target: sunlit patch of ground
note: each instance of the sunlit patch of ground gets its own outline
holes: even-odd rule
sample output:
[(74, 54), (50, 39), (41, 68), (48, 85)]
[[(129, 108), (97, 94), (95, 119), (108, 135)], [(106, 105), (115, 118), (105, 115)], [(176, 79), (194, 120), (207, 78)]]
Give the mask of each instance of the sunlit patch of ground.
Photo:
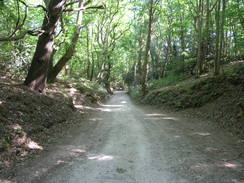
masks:
[(216, 148), (212, 147), (207, 147), (205, 150), (208, 152), (220, 152), (220, 150)]
[(150, 114), (149, 112), (149, 114), (145, 114), (146, 117), (143, 119), (148, 120), (159, 120), (157, 121), (163, 120), (161, 121), (165, 120), (169, 120), (176, 121), (178, 120), (178, 118), (170, 116), (165, 115), (165, 114), (154, 113)]
[(177, 138), (180, 138), (182, 136), (177, 135), (173, 137)]
[(232, 183), (244, 183), (244, 180), (231, 179)]
[(106, 107), (115, 108), (119, 108), (125, 106), (123, 105), (107, 105), (101, 104), (102, 107)]
[(13, 129), (13, 134), (12, 132), (13, 138), (13, 142), (14, 142), (16, 146), (24, 147), (28, 149), (43, 150), (43, 147), (41, 146), (36, 142), (35, 142), (29, 138), (27, 137), (27, 133), (23, 131), (22, 127), (18, 124), (14, 124), (9, 127)]
[(195, 132), (190, 135), (194, 135), (205, 136), (203, 137), (208, 136), (212, 135), (208, 132)]
[(90, 118), (87, 120), (94, 121), (101, 121), (103, 119), (101, 118)]
[(74, 104), (75, 108), (82, 110), (94, 111), (109, 112), (120, 111), (122, 109), (123, 105), (106, 105), (100, 104), (101, 107), (94, 107), (83, 105), (75, 105)]
[(192, 169), (196, 169), (200, 168), (198, 169), (207, 168), (207, 169), (210, 168), (217, 167), (222, 168), (226, 168), (235, 169), (242, 168), (242, 165), (240, 163), (236, 162), (215, 162), (213, 163), (198, 163), (194, 165), (191, 166)]
[(100, 154), (96, 154), (90, 153), (85, 149), (79, 146), (71, 145), (65, 145), (63, 146), (58, 146), (55, 148), (57, 152), (57, 155), (56, 153), (54, 158), (51, 153), (46, 158), (48, 158), (43, 160), (47, 162), (41, 167), (39, 167), (33, 172), (29, 172), (29, 174), (31, 174), (35, 177), (40, 177), (52, 171), (52, 170), (61, 166), (71, 166), (76, 162), (82, 159), (86, 159), (87, 160), (100, 162), (111, 161), (115, 158), (111, 155)]
[(243, 166), (239, 163), (235, 162), (219, 162), (221, 163), (216, 163), (216, 167), (217, 166), (221, 168), (228, 168), (235, 169), (240, 168)]
[(14, 183), (12, 181), (8, 180), (5, 179), (5, 180), (0, 179), (0, 183)]
[[(17, 163), (21, 163), (31, 156), (40, 152), (45, 149), (47, 144), (59, 136), (67, 133), (67, 128), (79, 122), (75, 119), (71, 119), (74, 114), (78, 113), (81, 119), (81, 114), (87, 114), (92, 110), (97, 111), (102, 107), (92, 103), (98, 99), (103, 99), (102, 96), (92, 96), (96, 95), (96, 91), (87, 97), (86, 94), (81, 92), (76, 88), (77, 84), (82, 85), (81, 83), (73, 83), (69, 84), (64, 82), (58, 82), (50, 85), (49, 84), (45, 95), (40, 94), (33, 91), (30, 91), (24, 86), (18, 84), (23, 82), (23, 81), (11, 79), (8, 75), (0, 76), (0, 136), (0, 174), (7, 172)], [(74, 151), (70, 152), (70, 156), (76, 156), (82, 152)], [(75, 110), (74, 104), (80, 105), (82, 109)], [(98, 121), (99, 119), (90, 119)]]
[(164, 116), (165, 116), (165, 114), (153, 113), (151, 114), (145, 114), (145, 116), (153, 117)]
[(29, 137), (28, 136), (28, 135), (24, 130), (21, 125), (18, 124), (8, 125), (9, 133), (9, 137), (8, 135), (9, 140), (8, 142), (4, 142), (5, 144), (6, 151), (2, 152), (0, 158), (1, 161), (0, 162), (2, 161), (2, 163), (0, 163), (1, 166), (8, 167), (10, 168), (13, 164), (12, 159), (13, 157), (14, 159), (17, 154), (20, 157), (24, 157), (28, 155), (31, 151), (43, 150), (43, 147)]
[(90, 160), (107, 161), (109, 161), (114, 159), (114, 157), (110, 155), (106, 155), (102, 154), (100, 155), (89, 155), (88, 158)]

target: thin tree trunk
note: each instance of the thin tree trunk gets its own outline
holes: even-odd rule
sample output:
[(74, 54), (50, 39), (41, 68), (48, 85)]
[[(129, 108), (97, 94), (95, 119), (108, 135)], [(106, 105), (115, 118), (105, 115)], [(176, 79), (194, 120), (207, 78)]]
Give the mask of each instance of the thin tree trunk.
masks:
[[(218, 3), (216, 17), (216, 50), (216, 54), (214, 66), (214, 75), (219, 75), (220, 71), (220, 66), (221, 58), (223, 54), (224, 36), (224, 32), (225, 18), (226, 0), (220, 0)], [(221, 7), (221, 1), (222, 3), (222, 10)]]
[[(48, 77), (48, 81), (50, 82), (54, 82), (56, 78), (66, 64), (73, 56), (75, 52), (76, 46), (78, 42), (81, 29), (82, 16), (83, 12), (81, 11), (79, 11), (77, 15), (76, 26), (73, 35), (72, 39), (71, 44), (68, 48), (65, 53), (59, 60), (55, 66), (54, 66), (52, 70), (49, 71)], [(80, 0), (79, 7), (81, 7), (83, 6), (83, 2), (84, 1)]]
[(151, 42), (152, 22), (153, 24), (153, 0), (151, 0), (149, 6), (149, 14), (148, 31), (146, 45), (145, 53), (144, 57), (144, 61), (142, 67), (142, 83), (141, 81), (142, 89), (142, 93), (144, 97), (147, 93), (147, 74), (148, 70), (147, 70), (149, 58), (149, 53)]
[(215, 55), (214, 68), (214, 75), (219, 75), (220, 69), (220, 12), (221, 4), (221, 0), (219, 0), (217, 5), (216, 14), (216, 46), (215, 53), (216, 51)]
[(209, 56), (209, 52), (210, 38), (210, 18), (211, 14), (210, 7), (210, 0), (206, 0), (206, 18), (204, 35), (203, 42), (204, 40), (203, 47), (203, 62), (206, 63), (206, 60), (208, 54)]
[(221, 65), (221, 59), (224, 54), (224, 48), (223, 50), (224, 44), (224, 40), (225, 42), (224, 37), (224, 32), (225, 34), (224, 29), (225, 21), (225, 17), (226, 1), (228, 0), (222, 0), (222, 9), (221, 20), (221, 24), (220, 39), (220, 48), (219, 55), (220, 53), (219, 59), (220, 57), (220, 61), (219, 65)]
[(203, 28), (203, 0), (199, 0), (199, 5), (198, 10), (199, 12), (198, 17), (198, 21), (197, 25), (198, 24), (197, 28), (198, 32), (198, 47), (197, 62), (197, 66), (198, 70), (197, 75), (198, 76), (203, 73), (203, 49), (204, 45), (203, 40), (203, 30), (202, 32)]
[(50, 82), (54, 82), (57, 76), (61, 71), (66, 64), (73, 56), (75, 52), (75, 48), (79, 38), (80, 31), (79, 27), (78, 29), (76, 29), (72, 39), (71, 45), (69, 47), (66, 51), (64, 55), (60, 58), (56, 65), (54, 66), (52, 70), (50, 70), (48, 77), (48, 81)]
[(135, 85), (136, 85), (137, 81), (137, 63), (135, 60), (132, 68), (133, 72), (133, 82), (131, 83), (130, 84), (134, 83), (132, 84)]
[(104, 81), (105, 87), (107, 91), (109, 94), (113, 94), (112, 90), (111, 89), (110, 81), (110, 77), (112, 66), (111, 62), (109, 61), (107, 70), (106, 75), (104, 79)]
[(92, 51), (91, 55), (92, 59), (91, 69), (90, 76), (90, 81), (94, 80), (93, 79), (95, 67), (95, 63), (94, 54)]
[(90, 59), (90, 46), (89, 42), (90, 44), (89, 35), (89, 31), (87, 27), (87, 40), (86, 38), (87, 46), (87, 54), (86, 52), (87, 56), (87, 67), (86, 69), (87, 79), (91, 78), (90, 77), (90, 64), (91, 66)]
[[(142, 76), (142, 48), (143, 48), (141, 44), (140, 47), (138, 58), (137, 68), (137, 72), (140, 77)], [(139, 79), (139, 83), (141, 83), (141, 79)]]

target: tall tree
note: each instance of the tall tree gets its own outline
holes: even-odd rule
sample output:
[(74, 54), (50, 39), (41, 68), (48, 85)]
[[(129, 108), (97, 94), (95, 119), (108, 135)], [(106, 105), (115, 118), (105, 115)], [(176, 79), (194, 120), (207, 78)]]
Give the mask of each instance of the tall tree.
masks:
[(55, 37), (55, 31), (63, 10), (64, 10), (65, 2), (64, 0), (50, 0), (47, 13), (44, 17), (42, 28), (44, 32), (38, 39), (37, 45), (36, 48), (31, 64), (29, 71), (24, 83), (26, 85), (32, 89), (43, 93), (46, 86), (46, 83), (49, 65), (49, 62), (51, 58), (53, 50), (53, 46)]
[(148, 13), (149, 18), (148, 22), (147, 39), (146, 41), (145, 52), (142, 67), (142, 77), (141, 79), (142, 93), (144, 97), (147, 93), (147, 80), (148, 68), (147, 70), (149, 59), (149, 54), (151, 42), (152, 27), (154, 14), (155, 10), (154, 5), (154, 0), (150, 0), (149, 4)]
[(224, 32), (225, 18), (226, 0), (219, 0), (217, 4), (216, 13), (216, 51), (215, 49), (216, 53), (214, 63), (214, 75), (219, 75), (220, 71), (220, 64), (223, 50)]
[[(74, 55), (77, 43), (79, 39), (80, 33), (82, 26), (82, 21), (83, 11), (78, 11), (77, 14), (76, 23), (72, 37), (71, 43), (70, 44), (66, 50), (66, 51), (62, 57), (58, 60), (57, 64), (53, 67), (49, 68), (48, 77), (49, 82), (53, 82), (56, 78), (57, 76), (66, 64), (72, 57)], [(79, 3), (78, 8), (80, 8), (84, 7), (84, 5), (83, 0), (80, 0)]]

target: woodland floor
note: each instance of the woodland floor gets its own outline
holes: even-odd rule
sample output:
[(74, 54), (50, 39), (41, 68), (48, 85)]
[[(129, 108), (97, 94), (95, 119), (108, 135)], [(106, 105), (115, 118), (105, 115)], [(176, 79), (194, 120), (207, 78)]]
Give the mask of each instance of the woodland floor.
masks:
[[(152, 106), (145, 106), (134, 104), (125, 92), (116, 92), (105, 104), (86, 108), (87, 112), (82, 118), (79, 113), (79, 109), (67, 123), (76, 124), (66, 129), (66, 133), (59, 136), (51, 141), (48, 145), (44, 146), (41, 152), (33, 156), (17, 166), (8, 170), (6, 174), (2, 173), (2, 178), (0, 182), (9, 183), (17, 182), (22, 183), (30, 182), (35, 183), (88, 183), (93, 182), (120, 183), (153, 183), (157, 182), (166, 183), (220, 183), (243, 183), (244, 177), (244, 141), (234, 136), (223, 130), (219, 130), (216, 124), (209, 121), (205, 121), (201, 119), (185, 118), (181, 114), (166, 112), (162, 109), (159, 109)], [(84, 113), (84, 107), (80, 112)]]
[[(163, 182), (167, 183), (182, 182), (224, 182), (243, 183), (244, 177), (244, 151), (243, 126), (239, 103), (243, 95), (243, 76), (231, 76), (214, 79), (202, 78), (193, 82), (189, 81), (182, 82), (179, 86), (158, 89), (149, 94), (143, 102), (158, 106), (139, 105), (132, 102), (125, 92), (117, 92), (104, 104), (98, 102), (107, 97), (104, 91), (93, 91), (84, 87), (84, 83), (58, 82), (49, 86), (45, 95), (30, 91), (19, 83), (23, 82), (12, 78), (5, 73), (0, 80), (0, 183), (29, 182), (51, 183), (56, 182), (124, 182), (153, 182)], [(184, 109), (190, 106), (193, 108)], [(203, 106), (193, 106), (196, 104)]]
[(46, 95), (40, 94), (29, 90), (20, 83), (24, 82), (10, 77), (12, 76), (5, 73), (0, 76), (0, 182), (2, 181), (1, 177), (10, 171), (13, 167), (20, 166), (27, 160), (33, 158), (33, 156), (38, 155), (41, 151), (45, 150), (47, 145), (54, 141), (56, 141), (67, 133), (67, 129), (77, 125), (75, 122), (74, 118), (78, 118), (81, 120), (90, 114), (87, 112), (93, 109), (96, 110), (93, 106), (97, 106), (100, 100), (101, 101), (108, 95), (101, 91), (93, 92), (83, 88), (80, 93), (82, 83), (75, 83), (59, 82), (48, 86)]

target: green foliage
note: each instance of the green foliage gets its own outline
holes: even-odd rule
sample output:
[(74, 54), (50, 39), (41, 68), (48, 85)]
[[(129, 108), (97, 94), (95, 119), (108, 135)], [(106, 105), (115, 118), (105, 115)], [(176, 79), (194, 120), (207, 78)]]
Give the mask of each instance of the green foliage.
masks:
[(188, 76), (183, 74), (178, 74), (172, 73), (166, 77), (159, 80), (153, 80), (149, 81), (149, 89), (153, 89), (160, 88), (168, 86), (175, 85), (184, 80), (188, 78)]
[(244, 112), (244, 96), (241, 96), (239, 101), (239, 105)]
[[(18, 76), (25, 76), (35, 49), (36, 42), (38, 37), (26, 36), (25, 38), (18, 41), (12, 42), (0, 42), (0, 66), (1, 70), (6, 70)], [(4, 3), (4, 8), (0, 8), (0, 37), (7, 37), (11, 35), (14, 31), (17, 25), (18, 20), (20, 25), (24, 19), (24, 12), (25, 7), (19, 2), (20, 14), (19, 21), (18, 18), (17, 4), (15, 0), (11, 0)], [(16, 32), (15, 35), (20, 35), (26, 30), (40, 29), (44, 12), (40, 9), (30, 8), (24, 25), (22, 29)]]
[(202, 80), (188, 84), (180, 84), (182, 85), (168, 87), (153, 91), (145, 98), (144, 102), (156, 104), (165, 104), (174, 108), (179, 109), (184, 109), (189, 108), (200, 107), (209, 102), (211, 102), (217, 99), (224, 94), (231, 88), (235, 86), (239, 86), (241, 85), (240, 81), (239, 83), (233, 82), (233, 80), (238, 81), (241, 79), (233, 76), (226, 76), (222, 75), (217, 77), (212, 77)]
[(233, 73), (236, 74), (240, 75), (244, 75), (244, 63), (240, 63), (236, 65), (235, 66), (233, 70)]
[(137, 99), (135, 100), (141, 99), (142, 95), (141, 88), (138, 86), (130, 86), (129, 89), (129, 93), (132, 98)]
[(185, 62), (181, 60), (179, 60), (175, 59), (177, 60), (172, 60), (171, 62), (167, 64), (166, 69), (168, 71), (173, 71), (175, 73), (179, 73), (179, 74), (184, 72), (185, 64)]
[[(144, 55), (147, 33), (148, 13), (148, 1), (143, 1), (137, 0), (133, 1), (125, 0), (104, 1), (93, 0), (89, 6), (105, 5), (106, 9), (89, 9), (84, 13), (83, 18), (82, 28), (79, 41), (76, 48), (76, 52), (66, 67), (67, 72), (63, 72), (59, 75), (61, 79), (67, 76), (77, 75), (84, 78), (95, 81), (102, 81), (106, 79), (114, 85), (123, 85), (123, 80), (128, 84), (135, 85), (140, 83), (141, 73), (138, 67), (139, 59), (142, 65)], [(148, 68), (149, 87), (152, 89), (176, 84), (185, 79), (190, 75), (195, 74), (197, 62), (198, 32), (195, 24), (198, 11), (196, 1), (182, 0), (177, 1), (167, 1), (154, 4), (155, 12), (153, 26), (151, 45), (151, 50)], [(28, 36), (23, 39), (15, 42), (0, 42), (0, 66), (1, 70), (7, 70), (19, 76), (25, 76), (33, 55), (38, 37)], [(243, 2), (230, 0), (227, 4), (226, 13), (226, 24), (224, 28), (225, 37), (224, 50), (226, 57), (242, 59), (244, 57), (242, 52), (244, 35), (242, 22)], [(18, 18), (18, 1), (14, 0), (9, 0), (0, 5), (0, 37), (5, 37), (10, 35), (14, 30), (18, 21), (22, 22), (25, 16), (24, 12), (25, 8), (23, 4), (19, 3), (20, 16)], [(72, 37), (76, 22), (77, 12), (62, 14), (62, 21), (57, 27), (57, 33), (59, 33), (55, 38), (55, 47), (57, 51), (54, 56), (54, 65), (61, 58), (72, 41)], [(14, 35), (19, 35), (27, 30), (33, 30), (41, 28), (45, 12), (40, 8), (29, 8), (28, 16), (22, 29), (17, 31)], [(215, 9), (211, 12), (208, 45), (203, 45), (205, 50), (208, 46), (208, 52), (206, 60), (215, 56), (216, 26), (216, 12)], [(233, 72), (237, 74), (243, 74), (243, 65), (240, 64)], [(35, 1), (27, 0), (26, 4), (31, 4)], [(213, 6), (216, 1), (210, 0), (210, 5)], [(204, 1), (204, 11), (206, 11), (206, 2)], [(107, 70), (109, 63), (111, 67), (110, 71)], [(75, 4), (72, 8), (76, 8), (79, 5)], [(206, 14), (202, 19), (206, 21)], [(105, 77), (109, 75), (109, 79)]]
[(75, 87), (82, 93), (89, 98), (93, 102), (97, 102), (103, 100), (107, 95), (107, 93), (103, 85), (96, 82), (92, 82), (84, 79), (81, 79), (81, 84), (76, 85)]

